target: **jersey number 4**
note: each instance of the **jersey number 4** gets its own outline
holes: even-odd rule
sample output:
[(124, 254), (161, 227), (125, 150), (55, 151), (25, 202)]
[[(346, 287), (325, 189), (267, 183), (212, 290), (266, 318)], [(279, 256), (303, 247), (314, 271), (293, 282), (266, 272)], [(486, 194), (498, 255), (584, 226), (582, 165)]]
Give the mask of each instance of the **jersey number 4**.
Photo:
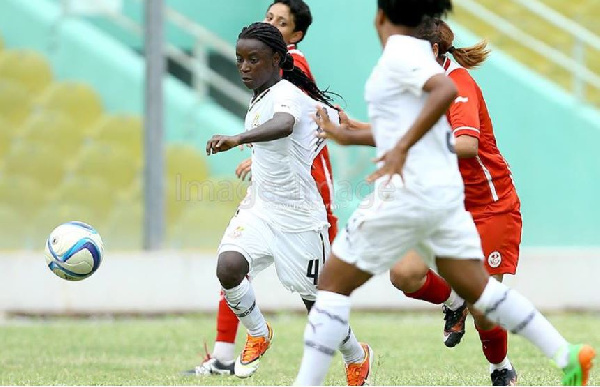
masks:
[(320, 264), (319, 259), (315, 259), (308, 261), (307, 271), (306, 275), (308, 279), (309, 278), (313, 279), (313, 284), (317, 286), (318, 280), (319, 270), (319, 266)]

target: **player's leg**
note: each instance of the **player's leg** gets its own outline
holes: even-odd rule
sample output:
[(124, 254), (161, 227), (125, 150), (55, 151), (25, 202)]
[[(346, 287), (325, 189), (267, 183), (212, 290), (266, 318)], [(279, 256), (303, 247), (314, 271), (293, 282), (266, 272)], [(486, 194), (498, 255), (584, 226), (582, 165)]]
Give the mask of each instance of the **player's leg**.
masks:
[[(330, 246), (328, 236), (325, 232), (308, 231), (303, 233), (285, 233), (277, 234), (277, 254), (275, 258), (276, 269), (281, 282), (288, 289), (300, 294), (309, 314), (314, 305), (317, 292), (317, 286), (324, 263), (330, 252)], [(339, 348), (344, 361), (348, 385), (363, 385), (370, 372), (370, 359), (371, 349), (366, 343), (359, 343), (352, 329), (349, 326)]]
[[(332, 357), (347, 333), (349, 326), (350, 300), (349, 295), (357, 288), (361, 286), (375, 274), (383, 273), (391, 268), (394, 262), (404, 255), (410, 247), (410, 241), (415, 239), (414, 231), (411, 227), (409, 219), (404, 219), (402, 214), (411, 214), (415, 211), (406, 211), (402, 208), (387, 208), (386, 203), (370, 203), (376, 197), (372, 195), (365, 199), (359, 208), (351, 217), (346, 228), (342, 230), (333, 244), (332, 253), (326, 262), (319, 280), (317, 300), (309, 315), (309, 320), (304, 333), (304, 353), (300, 369), (295, 382), (296, 385), (322, 385), (331, 363)], [(367, 351), (368, 361), (372, 363), (373, 357), (371, 351)], [(398, 224), (406, 225), (407, 229), (397, 229)], [(390, 207), (396, 204), (390, 202)], [(398, 201), (406, 205), (404, 201)]]
[(239, 320), (227, 304), (223, 290), (220, 291), (220, 300), (218, 305), (217, 320), (217, 334), (212, 353), (207, 352), (202, 364), (190, 370), (184, 371), (186, 375), (234, 375), (235, 351), (235, 341)]
[(469, 214), (463, 209), (458, 209), (448, 215), (440, 225), (438, 231), (431, 236), (428, 245), (436, 255), (436, 264), (439, 272), (459, 295), (481, 312), (491, 321), (514, 333), (520, 334), (541, 350), (548, 358), (553, 360), (565, 373), (563, 384), (586, 384), (595, 353), (590, 346), (577, 346), (569, 344), (549, 322), (525, 297), (489, 276), (482, 262), (483, 255), (481, 251), (479, 237)]
[[(476, 212), (472, 212), (475, 223), (480, 236), (484, 257), (484, 264), (487, 272), (501, 283), (505, 274), (515, 274), (519, 256), (519, 248), (521, 237), (522, 221), (517, 198), (514, 194), (514, 203), (502, 204), (503, 207), (509, 206), (513, 208), (511, 212), (500, 211), (496, 214), (489, 216), (489, 208), (485, 216), (478, 216)], [(517, 381), (517, 372), (508, 357), (508, 336), (505, 330), (487, 320), (483, 314), (473, 309), (472, 314), (482, 345), (484, 355), (490, 364), (490, 377), (493, 385), (515, 385)]]
[(250, 211), (241, 211), (231, 221), (221, 242), (216, 271), (217, 276), (220, 282), (228, 305), (247, 330), (247, 338), (244, 348), (235, 361), (235, 375), (239, 377), (247, 377), (254, 373), (258, 367), (260, 359), (269, 347), (273, 334), (271, 327), (266, 321), (258, 306), (252, 286), (248, 278), (250, 273), (253, 277), (273, 262), (270, 248), (273, 236), (268, 225), (262, 219), (252, 216)]
[[(490, 377), (493, 385), (498, 386), (507, 386), (516, 385), (517, 381), (517, 372), (508, 357), (508, 336), (506, 330), (488, 320), (484, 314), (475, 309), (471, 306), (468, 307), (473, 317), (475, 327), (478, 332), (482, 346), (483, 354), (490, 364)], [(503, 275), (495, 275), (493, 276), (497, 281), (502, 282)]]
[[(322, 385), (336, 349), (340, 347), (349, 329), (350, 295), (352, 291), (359, 287), (371, 278), (372, 274), (363, 271), (341, 260), (333, 254), (327, 260), (319, 280), (319, 289), (316, 302), (311, 311), (304, 335), (304, 354), (299, 372), (294, 385)], [(372, 363), (372, 351), (367, 351), (365, 361)]]
[(443, 304), (444, 320), (444, 342), (446, 346), (453, 347), (459, 344), (465, 332), (465, 325), (467, 313), (467, 309), (466, 304), (463, 299), (458, 296), (443, 279), (427, 266), (416, 252), (411, 251), (400, 261), (396, 263), (390, 271), (390, 278), (393, 285), (400, 290), (408, 297), (425, 301), (435, 304)]

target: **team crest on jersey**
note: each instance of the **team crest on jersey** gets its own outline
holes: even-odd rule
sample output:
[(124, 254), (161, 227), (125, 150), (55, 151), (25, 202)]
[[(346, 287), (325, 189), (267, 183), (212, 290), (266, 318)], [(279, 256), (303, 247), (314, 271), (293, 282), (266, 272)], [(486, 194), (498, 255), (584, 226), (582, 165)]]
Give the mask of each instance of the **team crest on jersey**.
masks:
[(230, 232), (230, 237), (233, 238), (239, 238), (244, 230), (244, 227), (242, 226), (238, 226), (237, 228)]
[(502, 261), (502, 259), (501, 255), (498, 251), (494, 251), (489, 254), (488, 259), (488, 263), (490, 267), (495, 268), (499, 267)]
[(252, 127), (255, 128), (259, 126), (259, 123), (260, 115), (261, 114), (257, 113), (254, 118), (252, 123)]

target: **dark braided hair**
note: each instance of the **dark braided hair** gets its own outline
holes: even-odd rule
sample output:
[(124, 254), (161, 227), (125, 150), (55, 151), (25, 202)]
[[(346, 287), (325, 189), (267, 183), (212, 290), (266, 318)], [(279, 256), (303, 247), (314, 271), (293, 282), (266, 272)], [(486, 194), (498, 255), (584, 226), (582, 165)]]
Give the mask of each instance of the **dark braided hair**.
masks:
[(272, 49), (274, 52), (279, 53), (281, 58), (280, 67), (283, 71), (283, 79), (287, 80), (302, 90), (312, 98), (334, 108), (331, 103), (332, 99), (326, 92), (320, 90), (314, 82), (304, 74), (304, 72), (294, 65), (293, 57), (288, 53), (287, 46), (279, 30), (270, 24), (261, 22), (257, 22), (243, 28), (237, 39), (254, 39), (260, 41)]

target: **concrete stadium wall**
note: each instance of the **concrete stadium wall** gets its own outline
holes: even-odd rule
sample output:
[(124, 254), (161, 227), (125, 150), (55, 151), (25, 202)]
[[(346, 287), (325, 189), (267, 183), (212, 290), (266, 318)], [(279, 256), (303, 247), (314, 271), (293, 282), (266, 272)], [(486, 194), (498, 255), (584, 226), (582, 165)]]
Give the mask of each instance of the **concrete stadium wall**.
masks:
[[(68, 282), (53, 275), (46, 266), (42, 252), (6, 254), (0, 255), (0, 281), (4, 290), (0, 295), (0, 313), (56, 314), (105, 313), (161, 313), (215, 311), (219, 296), (219, 286), (215, 276), (215, 257), (209, 254), (185, 251), (150, 253), (107, 253), (98, 271), (92, 277), (80, 282)], [(507, 279), (507, 283), (531, 299), (535, 305), (544, 310), (600, 310), (600, 289), (596, 277), (600, 269), (600, 249), (525, 249), (522, 254), (518, 275)], [(430, 304), (406, 298), (390, 285), (387, 274), (375, 278), (353, 295), (353, 307), (359, 309), (391, 309), (395, 310), (435, 308)], [(279, 284), (272, 266), (253, 281), (261, 310), (302, 310), (303, 306), (298, 296), (290, 293)]]

